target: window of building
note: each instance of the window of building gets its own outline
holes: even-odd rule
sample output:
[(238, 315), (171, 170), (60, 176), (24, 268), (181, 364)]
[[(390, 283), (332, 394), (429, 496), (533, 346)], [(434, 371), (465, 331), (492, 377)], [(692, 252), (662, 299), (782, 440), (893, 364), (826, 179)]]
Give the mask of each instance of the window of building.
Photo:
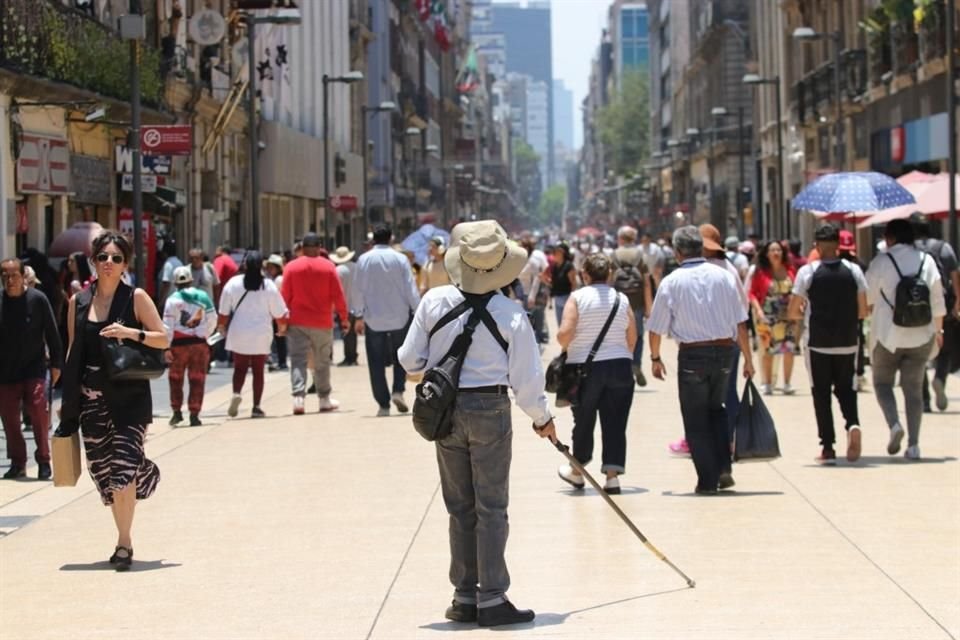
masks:
[(631, 38), (636, 36), (635, 15), (636, 12), (632, 10), (624, 10), (621, 14), (621, 22), (622, 38)]

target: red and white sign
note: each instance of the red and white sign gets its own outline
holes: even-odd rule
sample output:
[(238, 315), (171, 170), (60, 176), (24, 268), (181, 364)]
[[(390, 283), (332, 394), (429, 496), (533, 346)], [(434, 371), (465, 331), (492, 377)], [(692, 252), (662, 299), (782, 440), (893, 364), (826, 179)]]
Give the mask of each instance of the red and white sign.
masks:
[(174, 155), (190, 155), (192, 150), (192, 125), (147, 125), (142, 128), (141, 135), (141, 152), (145, 154)]
[(891, 135), (890, 142), (890, 154), (892, 162), (899, 163), (904, 160), (906, 148), (905, 139), (905, 131), (904, 127), (895, 127), (890, 130)]
[(16, 234), (25, 234), (29, 232), (29, 223), (27, 207), (26, 203), (18, 203), (16, 207), (17, 220), (16, 223)]
[(358, 199), (356, 196), (348, 195), (335, 195), (331, 197), (330, 203), (333, 210), (342, 211), (350, 211), (358, 208)]
[(20, 151), (16, 167), (17, 189), (18, 193), (34, 193), (62, 195), (70, 192), (70, 155), (67, 139), (38, 134), (24, 133), (21, 137)]
[[(156, 231), (151, 219), (151, 213), (143, 212), (141, 219), (141, 223), (143, 242), (146, 259), (144, 271), (147, 283), (136, 283), (146, 290), (151, 296), (155, 295), (155, 279), (149, 275), (155, 273), (157, 248), (156, 237)], [(131, 209), (125, 208), (120, 210), (118, 217), (119, 232), (127, 236), (132, 246), (134, 236), (133, 213)]]

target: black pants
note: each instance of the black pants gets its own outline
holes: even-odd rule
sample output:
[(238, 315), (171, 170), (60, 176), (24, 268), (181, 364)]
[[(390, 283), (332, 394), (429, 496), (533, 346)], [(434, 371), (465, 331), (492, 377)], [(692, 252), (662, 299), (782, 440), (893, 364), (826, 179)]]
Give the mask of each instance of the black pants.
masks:
[(858, 333), (859, 339), (857, 356), (856, 361), (856, 376), (865, 376), (866, 357), (865, 348), (866, 342), (864, 328), (864, 322), (862, 319), (858, 321)]
[(678, 360), (678, 378), (679, 395), (685, 435), (698, 476), (697, 490), (717, 490), (719, 475), (730, 467), (730, 446), (727, 415), (724, 405), (732, 362), (730, 346), (707, 346), (680, 349)]
[(811, 379), (814, 406), (821, 447), (833, 448), (836, 439), (832, 409), (831, 393), (837, 397), (845, 423), (845, 430), (849, 430), (851, 426), (859, 424), (857, 394), (854, 385), (854, 379), (856, 368), (857, 353), (840, 355), (819, 353), (809, 349), (807, 353)]
[(632, 361), (628, 359), (617, 359), (591, 363), (589, 374), (583, 381), (577, 405), (573, 407), (574, 425), (572, 440), (574, 457), (582, 464), (586, 464), (592, 459), (594, 444), (594, 431), (598, 414), (601, 425), (602, 449), (602, 472), (615, 471), (622, 474), (625, 470), (626, 431), (635, 384), (632, 372)]
[(355, 321), (355, 316), (351, 313), (348, 318), (350, 329), (343, 337), (344, 351), (344, 362), (352, 364), (356, 364), (358, 360), (357, 347), (357, 335), (353, 328)]

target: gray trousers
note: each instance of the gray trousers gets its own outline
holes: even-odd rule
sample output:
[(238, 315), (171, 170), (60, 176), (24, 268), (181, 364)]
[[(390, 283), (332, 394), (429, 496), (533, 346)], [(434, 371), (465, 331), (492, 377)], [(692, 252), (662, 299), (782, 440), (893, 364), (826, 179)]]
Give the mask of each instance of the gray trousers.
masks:
[(454, 600), (484, 608), (502, 603), (510, 582), (504, 555), (509, 529), (507, 512), (509, 488), (509, 473), (512, 454), (512, 429), (510, 401), (507, 395), (473, 393), (460, 391), (453, 415), (453, 429), (450, 435), (436, 443), (442, 493), (449, 516), (449, 537), (451, 556), (449, 577), (455, 589)]
[(318, 397), (328, 397), (331, 392), (330, 369), (333, 346), (333, 330), (290, 325), (288, 329), (288, 346), (290, 362), (291, 387), (293, 396), (305, 396), (307, 385), (307, 372), (308, 350), (313, 352), (314, 376)]
[(903, 393), (907, 426), (908, 446), (917, 445), (923, 411), (923, 386), (925, 367), (936, 340), (932, 338), (927, 344), (912, 348), (898, 348), (892, 353), (878, 342), (875, 347), (871, 359), (874, 389), (878, 402), (889, 428), (900, 422), (893, 387), (897, 371), (900, 375), (900, 385)]

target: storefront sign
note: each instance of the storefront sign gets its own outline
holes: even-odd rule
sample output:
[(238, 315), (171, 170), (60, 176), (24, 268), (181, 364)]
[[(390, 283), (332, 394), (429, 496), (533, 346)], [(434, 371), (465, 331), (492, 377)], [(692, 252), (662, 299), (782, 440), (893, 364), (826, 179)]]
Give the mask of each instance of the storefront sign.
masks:
[(904, 158), (906, 149), (905, 132), (903, 127), (895, 127), (890, 130), (890, 158), (895, 163), (901, 163)]
[[(148, 174), (141, 174), (141, 188), (143, 193), (155, 193), (158, 185), (158, 178), (156, 175)], [(133, 174), (123, 174), (121, 182), (121, 190), (127, 192), (133, 192)]]
[(29, 232), (29, 224), (28, 209), (26, 203), (18, 203), (16, 207), (16, 234), (25, 234)]
[(71, 158), (71, 189), (74, 195), (73, 200), (78, 203), (109, 206), (111, 202), (110, 183), (112, 176), (109, 160), (89, 156), (73, 154)]
[(192, 151), (192, 125), (147, 125), (142, 128), (141, 135), (141, 151), (145, 154), (176, 155), (190, 155)]
[(349, 211), (357, 209), (358, 205), (358, 199), (356, 196), (348, 195), (335, 195), (331, 197), (331, 209), (339, 211)]
[(69, 194), (70, 184), (70, 155), (67, 139), (38, 134), (23, 133), (20, 138), (20, 147), (16, 167), (17, 192), (22, 193), (34, 193), (60, 195)]
[[(167, 175), (171, 174), (172, 157), (165, 155), (141, 155), (141, 170), (143, 174)], [(115, 148), (115, 172), (120, 174), (133, 172), (133, 151), (124, 145), (118, 144)]]

